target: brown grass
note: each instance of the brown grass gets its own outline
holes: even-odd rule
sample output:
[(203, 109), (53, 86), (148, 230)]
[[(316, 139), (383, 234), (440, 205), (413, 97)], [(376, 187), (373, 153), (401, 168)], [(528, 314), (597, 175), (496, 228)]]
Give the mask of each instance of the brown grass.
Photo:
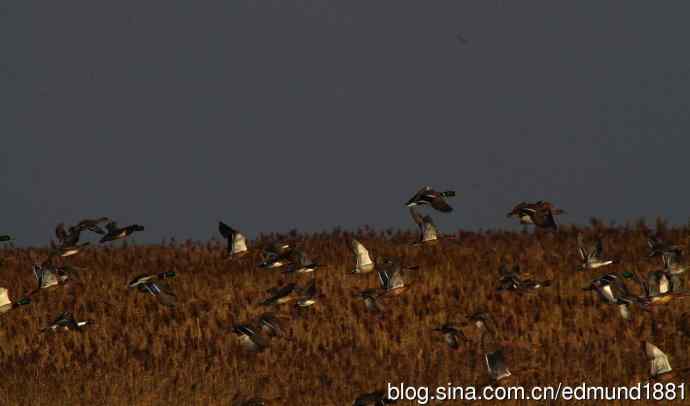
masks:
[[(649, 367), (640, 350), (639, 340), (650, 338), (649, 316), (636, 310), (632, 323), (623, 322), (615, 308), (600, 305), (593, 293), (580, 290), (599, 272), (574, 273), (578, 260), (575, 248), (575, 228), (563, 228), (558, 234), (542, 235), (502, 232), (460, 233), (461, 246), (449, 243), (417, 249), (403, 242), (412, 240), (414, 235), (399, 232), (377, 233), (367, 229), (351, 234), (340, 232), (294, 236), (298, 246), (329, 267), (317, 271), (318, 285), (326, 297), (298, 318), (287, 304), (283, 311), (290, 316), (289, 331), (292, 340), (273, 339), (265, 352), (255, 355), (242, 352), (229, 328), (264, 311), (256, 305), (269, 287), (303, 277), (256, 269), (257, 255), (237, 261), (226, 261), (222, 242), (102, 247), (86, 250), (68, 263), (88, 269), (76, 273), (81, 285), (71, 290), (59, 287), (39, 293), (32, 304), (0, 316), (0, 396), (2, 405), (230, 405), (234, 399), (251, 397), (257, 391), (278, 405), (349, 405), (358, 394), (385, 387), (387, 382), (434, 386), (479, 384), (486, 381), (486, 371), (475, 330), (466, 329), (471, 342), (459, 351), (451, 351), (431, 329), (447, 320), (461, 322), (465, 315), (484, 308), (496, 319), (502, 339), (515, 344), (507, 350), (508, 363), (515, 376), (510, 384), (530, 386), (566, 384), (629, 385)], [(353, 264), (348, 242), (353, 236), (361, 240), (374, 255), (396, 255), (422, 267), (410, 291), (385, 303), (385, 318), (378, 322), (351, 293), (377, 284), (375, 275), (350, 275)], [(645, 226), (610, 228), (596, 222), (584, 232), (604, 235), (606, 253), (623, 260), (606, 271), (635, 270), (642, 273), (659, 267), (659, 260), (647, 259)], [(7, 248), (1, 251), (0, 286), (8, 287), (13, 300), (34, 287), (31, 262), (45, 254), (43, 250)], [(535, 277), (556, 280), (537, 297), (495, 293), (496, 272), (501, 261), (518, 262)], [(178, 273), (171, 283), (180, 303), (174, 311), (159, 305), (152, 297), (125, 289), (126, 283), (137, 274), (172, 270)], [(688, 342), (672, 331), (688, 304), (682, 303), (657, 316), (666, 329), (653, 342), (669, 355), (673, 367), (690, 366)], [(77, 319), (93, 319), (97, 322), (83, 333), (64, 332), (43, 334), (39, 331), (64, 310), (72, 310)], [(687, 248), (688, 229), (668, 229), (664, 235)], [(505, 404), (528, 404), (524, 402), (501, 402)]]

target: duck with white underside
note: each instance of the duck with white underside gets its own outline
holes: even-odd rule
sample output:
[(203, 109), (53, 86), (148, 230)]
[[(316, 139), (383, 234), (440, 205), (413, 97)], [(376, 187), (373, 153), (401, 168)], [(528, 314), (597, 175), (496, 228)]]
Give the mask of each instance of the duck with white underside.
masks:
[(53, 321), (51, 325), (43, 329), (43, 331), (56, 331), (60, 329), (67, 331), (77, 331), (81, 332), (83, 327), (94, 322), (90, 320), (81, 321), (77, 321), (74, 317), (71, 312), (63, 312)]
[(227, 240), (227, 252), (230, 257), (235, 257), (243, 255), (247, 253), (248, 249), (247, 245), (246, 238), (241, 232), (229, 226), (220, 220), (218, 225), (219, 232), (223, 238)]
[(128, 284), (128, 288), (133, 289), (138, 289), (140, 292), (147, 293), (157, 298), (160, 304), (169, 307), (176, 307), (176, 296), (168, 284), (162, 280), (175, 277), (176, 273), (173, 271), (169, 271), (156, 274), (146, 274), (137, 276)]
[(375, 268), (375, 264), (372, 260), (371, 256), (368, 250), (359, 240), (353, 239), (351, 242), (351, 247), (355, 260), (355, 266), (351, 273), (355, 274), (359, 274), (372, 272)]
[(109, 221), (106, 225), (106, 232), (104, 236), (100, 239), (100, 243), (102, 243), (124, 239), (136, 232), (140, 232), (145, 230), (145, 228), (139, 224), (135, 224), (123, 227), (118, 226), (117, 222), (113, 221)]
[(595, 244), (589, 247), (585, 246), (583, 234), (578, 234), (577, 240), (578, 242), (578, 252), (582, 261), (579, 268), (581, 270), (591, 270), (596, 269), (616, 263), (615, 260), (603, 258), (603, 243), (601, 238), (597, 238)]
[(447, 213), (453, 211), (453, 209), (446, 200), (447, 197), (453, 197), (456, 195), (455, 191), (449, 190), (441, 192), (438, 192), (429, 186), (426, 186), (422, 188), (406, 202), (406, 207), (411, 207), (425, 205), (429, 205), (436, 210)]
[(565, 214), (565, 211), (555, 208), (550, 202), (542, 201), (538, 201), (534, 203), (521, 202), (517, 205), (506, 215), (508, 218), (513, 217), (519, 218), (521, 224), (528, 225), (533, 225), (539, 228), (550, 230), (558, 230), (558, 225), (555, 218), (556, 215)]

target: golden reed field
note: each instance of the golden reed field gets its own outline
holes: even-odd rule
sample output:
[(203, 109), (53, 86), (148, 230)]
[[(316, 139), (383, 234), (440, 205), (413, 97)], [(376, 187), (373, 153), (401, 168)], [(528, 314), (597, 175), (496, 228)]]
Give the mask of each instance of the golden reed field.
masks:
[[(641, 274), (662, 267), (659, 258), (647, 258), (647, 227), (642, 223), (612, 228), (594, 220), (586, 229), (564, 226), (556, 233), (486, 231), (457, 233), (459, 244), (444, 242), (428, 247), (411, 246), (415, 233), (363, 229), (350, 233), (337, 230), (318, 234), (262, 235), (260, 241), (289, 240), (326, 266), (316, 271), (317, 286), (325, 296), (315, 305), (299, 313), (288, 303), (281, 310), (288, 319), (288, 338), (273, 338), (268, 349), (258, 354), (242, 351), (231, 325), (244, 322), (267, 310), (256, 304), (267, 297), (266, 289), (295, 280), (302, 284), (309, 275), (284, 275), (278, 270), (258, 270), (259, 251), (236, 261), (225, 258), (225, 241), (170, 243), (143, 246), (128, 242), (88, 249), (62, 261), (75, 267), (76, 286), (49, 288), (32, 297), (33, 302), (0, 316), (0, 396), (2, 405), (229, 405), (258, 394), (276, 405), (350, 405), (359, 394), (385, 388), (387, 383), (433, 386), (486, 384), (487, 375), (476, 327), (464, 327), (469, 341), (455, 352), (431, 329), (447, 321), (462, 323), (467, 315), (479, 310), (489, 311), (496, 322), (512, 375), (506, 384), (523, 386), (568, 384), (629, 385), (648, 375), (650, 367), (640, 348), (640, 340), (650, 339), (668, 355), (675, 370), (690, 366), (690, 342), (674, 330), (689, 305), (684, 301), (656, 314), (661, 327), (657, 337), (651, 338), (650, 315), (635, 307), (632, 321), (623, 321), (615, 306), (602, 305), (593, 292), (582, 291), (597, 274), (635, 270)], [(376, 319), (353, 293), (378, 284), (376, 273), (351, 275), (354, 264), (349, 242), (354, 237), (366, 245), (373, 256), (400, 256), (407, 265), (420, 265), (409, 291), (383, 302), (385, 317)], [(8, 246), (1, 250), (0, 286), (9, 287), (12, 300), (36, 287), (31, 265), (47, 256), (47, 249), (21, 249)], [(553, 279), (553, 285), (532, 296), (495, 291), (500, 263), (519, 264), (536, 279)], [(577, 272), (576, 232), (604, 237), (605, 253), (622, 261), (600, 271)], [(179, 301), (175, 309), (162, 306), (151, 296), (125, 287), (137, 274), (173, 271), (178, 275), (169, 281)], [(81, 332), (40, 332), (64, 310), (72, 311), (78, 320), (95, 320)], [(662, 236), (688, 248), (689, 228), (668, 228), (659, 220), (657, 226)], [(506, 401), (500, 404), (524, 404), (528, 402)]]

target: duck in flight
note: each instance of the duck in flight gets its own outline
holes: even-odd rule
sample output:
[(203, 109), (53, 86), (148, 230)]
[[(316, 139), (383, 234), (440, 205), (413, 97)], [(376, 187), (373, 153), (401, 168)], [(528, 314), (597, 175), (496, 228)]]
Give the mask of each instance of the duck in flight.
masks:
[(535, 203), (522, 202), (517, 205), (506, 215), (508, 218), (513, 217), (517, 217), (520, 221), (521, 224), (530, 225), (545, 229), (557, 230), (558, 225), (555, 219), (555, 215), (565, 214), (565, 211), (555, 208), (550, 202), (542, 201), (538, 201)]
[(321, 265), (309, 258), (304, 251), (295, 249), (291, 254), (291, 261), (285, 268), (284, 273), (311, 273), (318, 269)]
[(71, 312), (63, 312), (53, 321), (51, 325), (41, 330), (44, 331), (55, 331), (60, 328), (64, 330), (77, 331), (81, 332), (83, 327), (94, 322), (90, 320), (82, 321), (77, 321), (74, 317)]
[(106, 233), (100, 240), (101, 244), (102, 243), (124, 239), (136, 232), (144, 231), (145, 228), (141, 225), (135, 224), (124, 227), (119, 227), (116, 221), (109, 221), (106, 225)]
[(227, 252), (229, 256), (239, 256), (248, 253), (246, 238), (242, 233), (221, 221), (219, 223), (218, 229), (222, 237), (227, 240)]
[(425, 205), (429, 205), (439, 211), (447, 213), (453, 211), (453, 209), (446, 200), (447, 197), (455, 197), (455, 191), (450, 190), (441, 192), (437, 192), (429, 186), (426, 186), (422, 188), (406, 202), (406, 207), (411, 207)]
[(511, 270), (509, 270), (506, 264), (502, 264), (499, 270), (499, 284), (496, 291), (512, 291), (518, 293), (533, 293), (538, 289), (550, 286), (553, 282), (549, 280), (541, 281), (537, 281), (530, 279), (524, 279), (521, 277), (521, 273), (519, 265), (515, 264)]
[(582, 262), (579, 269), (582, 270), (591, 270), (614, 264), (616, 261), (609, 259), (603, 259), (603, 243), (601, 238), (597, 238), (595, 244), (589, 247), (586, 246), (582, 234), (578, 234), (577, 240), (578, 246), (578, 252)]
[(169, 286), (163, 282), (163, 279), (171, 278), (176, 276), (176, 272), (171, 271), (154, 274), (148, 274), (140, 275), (135, 278), (128, 284), (128, 288), (133, 289), (131, 288), (137, 289), (141, 292), (149, 294), (156, 297), (161, 304), (168, 307), (176, 307), (176, 297)]
[(257, 331), (255, 327), (250, 324), (233, 325), (233, 331), (236, 335), (241, 345), (245, 350), (253, 352), (263, 352), (268, 346), (268, 341)]
[(586, 291), (595, 291), (602, 301), (606, 304), (614, 305), (618, 306), (620, 313), (624, 320), (629, 320), (631, 316), (630, 309), (630, 305), (638, 303), (638, 298), (631, 294), (624, 282), (618, 275), (612, 273), (608, 273), (591, 281), (589, 286), (583, 289)]
[(79, 241), (82, 229), (77, 226), (71, 226), (66, 231), (64, 223), (60, 223), (56, 226), (55, 235), (57, 239), (57, 243), (51, 240), (52, 256), (58, 255), (56, 256), (66, 257), (74, 255), (80, 252), (81, 249), (90, 244), (87, 242), (80, 244)]
[(282, 267), (288, 265), (291, 261), (294, 249), (291, 244), (284, 242), (276, 242), (263, 249), (262, 254), (262, 261), (258, 266), (261, 268), (273, 269)]
[(664, 271), (671, 275), (680, 275), (686, 272), (688, 268), (688, 266), (683, 259), (683, 249), (679, 246), (654, 236), (653, 236), (648, 238), (648, 243), (650, 250), (649, 257), (654, 257), (661, 256), (664, 266)]
[(353, 274), (368, 273), (373, 271), (375, 267), (375, 264), (372, 260), (369, 252), (365, 246), (359, 241), (354, 238), (351, 242), (351, 248), (355, 258), (355, 267), (352, 271)]

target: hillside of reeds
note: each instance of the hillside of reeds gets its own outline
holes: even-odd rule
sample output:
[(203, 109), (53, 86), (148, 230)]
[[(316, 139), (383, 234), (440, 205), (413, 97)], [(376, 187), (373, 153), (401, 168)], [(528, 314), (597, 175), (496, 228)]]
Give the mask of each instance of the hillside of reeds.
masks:
[[(231, 327), (265, 311), (256, 304), (267, 296), (266, 289), (295, 280), (300, 283), (310, 276), (288, 276), (276, 271), (257, 269), (258, 251), (236, 261), (225, 258), (225, 242), (173, 243), (145, 247), (130, 243), (89, 249), (63, 262), (75, 267), (76, 286), (50, 288), (33, 297), (33, 303), (0, 316), (0, 405), (229, 405), (258, 394), (278, 405), (350, 405), (357, 395), (386, 387), (387, 382), (429, 386), (470, 385), (486, 382), (488, 376), (474, 326), (464, 329), (470, 342), (453, 352), (431, 328), (448, 321), (462, 323), (467, 315), (482, 309), (494, 315), (513, 376), (509, 384), (526, 386), (563, 384), (628, 385), (647, 375), (649, 366), (640, 349), (640, 340), (650, 339), (668, 355), (675, 369), (690, 366), (690, 343), (674, 330), (682, 314), (690, 309), (684, 301), (656, 315), (661, 328), (657, 337), (651, 337), (650, 315), (635, 309), (632, 322), (624, 321), (613, 306), (602, 305), (594, 293), (582, 291), (597, 274), (633, 270), (641, 274), (661, 268), (659, 258), (647, 258), (647, 229), (644, 224), (612, 228), (597, 222), (586, 228), (562, 227), (558, 233), (507, 232), (495, 231), (456, 234), (460, 244), (445, 242), (429, 247), (413, 247), (414, 233), (364, 230), (353, 233), (338, 231), (318, 234), (264, 235), (261, 240), (288, 239), (327, 267), (318, 270), (315, 278), (324, 297), (313, 307), (298, 313), (289, 303), (281, 310), (289, 319), (288, 339), (273, 338), (267, 351), (252, 355), (241, 350)], [(355, 237), (368, 247), (373, 256), (399, 256), (408, 264), (420, 266), (409, 291), (384, 302), (385, 316), (381, 321), (369, 314), (354, 292), (377, 285), (376, 274), (350, 275), (354, 261), (348, 244)], [(48, 255), (46, 249), (1, 248), (0, 285), (9, 288), (13, 300), (36, 287), (31, 265)], [(500, 262), (519, 265), (536, 279), (553, 279), (554, 284), (534, 296), (495, 292)], [(179, 299), (174, 310), (160, 305), (153, 297), (125, 287), (135, 275), (174, 270), (178, 275), (169, 282)], [(606, 254), (622, 261), (602, 271), (577, 272), (576, 232), (603, 237)], [(77, 318), (96, 321), (82, 332), (41, 333), (42, 329), (64, 310), (72, 311)], [(688, 249), (689, 229), (668, 229), (661, 224), (662, 236)], [(527, 402), (500, 402), (507, 405)]]

